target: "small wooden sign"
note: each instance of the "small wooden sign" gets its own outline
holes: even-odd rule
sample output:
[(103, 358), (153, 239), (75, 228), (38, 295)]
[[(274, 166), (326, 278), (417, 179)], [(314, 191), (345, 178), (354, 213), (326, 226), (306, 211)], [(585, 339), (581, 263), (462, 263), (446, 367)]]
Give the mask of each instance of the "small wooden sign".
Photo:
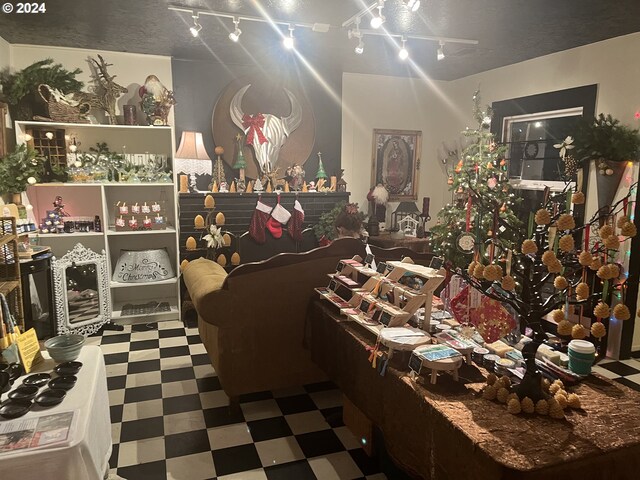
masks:
[(16, 341), (21, 361), (26, 373), (29, 373), (33, 367), (44, 360), (41, 353), (36, 333), (34, 328), (32, 328), (17, 337)]

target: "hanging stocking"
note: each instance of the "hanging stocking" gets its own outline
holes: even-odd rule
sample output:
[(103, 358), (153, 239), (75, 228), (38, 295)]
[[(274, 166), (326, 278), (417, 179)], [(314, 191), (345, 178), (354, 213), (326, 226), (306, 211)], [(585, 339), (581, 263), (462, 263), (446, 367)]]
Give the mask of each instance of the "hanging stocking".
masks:
[(278, 202), (275, 208), (272, 210), (271, 215), (267, 223), (267, 228), (274, 238), (280, 238), (282, 235), (282, 229), (284, 225), (288, 222), (291, 217), (291, 215), (285, 208), (281, 206), (280, 201), (280, 196), (278, 196)]
[(288, 224), (288, 231), (291, 238), (297, 242), (301, 242), (303, 240), (302, 235), (302, 229), (305, 217), (305, 213), (301, 205), (298, 200), (295, 200), (293, 213), (291, 218)]
[(275, 217), (270, 217), (267, 222), (266, 227), (273, 237), (277, 239), (281, 237), (282, 235), (282, 224), (278, 221), (273, 218)]
[(270, 218), (270, 214), (272, 210), (270, 206), (264, 203), (259, 199), (251, 219), (249, 230), (250, 235), (257, 243), (261, 244), (265, 243), (266, 239), (265, 229)]

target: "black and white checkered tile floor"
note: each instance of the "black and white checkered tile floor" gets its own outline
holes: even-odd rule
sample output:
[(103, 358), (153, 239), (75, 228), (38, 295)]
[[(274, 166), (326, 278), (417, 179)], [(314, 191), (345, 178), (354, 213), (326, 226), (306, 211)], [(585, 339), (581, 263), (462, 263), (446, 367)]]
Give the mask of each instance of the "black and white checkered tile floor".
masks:
[(283, 391), (263, 392), (241, 397), (241, 411), (233, 413), (195, 328), (186, 328), (181, 321), (149, 325), (154, 328), (126, 326), (123, 332), (106, 331), (102, 336), (90, 337), (87, 343), (100, 345), (105, 356), (111, 410), (113, 453), (110, 462), (111, 478), (121, 477), (128, 480), (203, 480), (210, 479), (229, 480), (386, 479), (375, 462), (366, 456), (358, 441), (342, 423), (341, 393), (330, 383), (308, 385)]
[(619, 361), (606, 359), (600, 362), (592, 368), (592, 371), (610, 379), (625, 385), (637, 391), (640, 391), (640, 359), (631, 358), (633, 359)]

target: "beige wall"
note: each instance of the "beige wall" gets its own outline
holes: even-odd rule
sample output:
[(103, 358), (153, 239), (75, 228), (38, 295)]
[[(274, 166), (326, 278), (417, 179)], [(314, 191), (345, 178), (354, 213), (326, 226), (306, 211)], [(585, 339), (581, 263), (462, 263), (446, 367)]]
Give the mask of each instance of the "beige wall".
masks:
[(10, 44), (0, 36), (0, 71), (1, 71), (10, 66), (11, 62), (11, 51)]
[[(172, 84), (171, 57), (128, 53), (45, 46), (13, 44), (11, 48), (11, 70), (19, 70), (45, 58), (52, 58), (55, 62), (60, 63), (69, 70), (80, 68), (83, 72), (77, 77), (85, 83), (85, 91), (90, 83), (91, 77), (91, 71), (88, 61), (89, 56), (96, 58), (99, 53), (107, 62), (113, 64), (109, 69), (109, 74), (117, 76), (115, 81), (128, 89), (128, 93), (124, 94), (118, 101), (118, 112), (121, 112), (122, 105), (129, 104), (137, 104), (140, 100), (137, 94), (139, 86), (144, 83), (146, 76), (152, 74), (156, 75), (168, 89), (173, 89)], [(173, 109), (168, 123), (173, 124)], [(3, 56), (0, 52), (0, 61)], [(140, 110), (137, 116), (141, 116)]]

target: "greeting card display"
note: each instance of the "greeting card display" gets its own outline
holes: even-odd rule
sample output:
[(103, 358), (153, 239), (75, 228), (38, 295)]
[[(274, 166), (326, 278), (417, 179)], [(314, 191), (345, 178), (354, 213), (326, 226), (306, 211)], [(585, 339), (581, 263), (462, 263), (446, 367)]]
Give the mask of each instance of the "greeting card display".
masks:
[(114, 225), (116, 231), (132, 231), (155, 230), (163, 230), (167, 228), (167, 213), (164, 201), (146, 201), (141, 203), (137, 202), (130, 205), (125, 202), (117, 202), (114, 209), (115, 215)]

